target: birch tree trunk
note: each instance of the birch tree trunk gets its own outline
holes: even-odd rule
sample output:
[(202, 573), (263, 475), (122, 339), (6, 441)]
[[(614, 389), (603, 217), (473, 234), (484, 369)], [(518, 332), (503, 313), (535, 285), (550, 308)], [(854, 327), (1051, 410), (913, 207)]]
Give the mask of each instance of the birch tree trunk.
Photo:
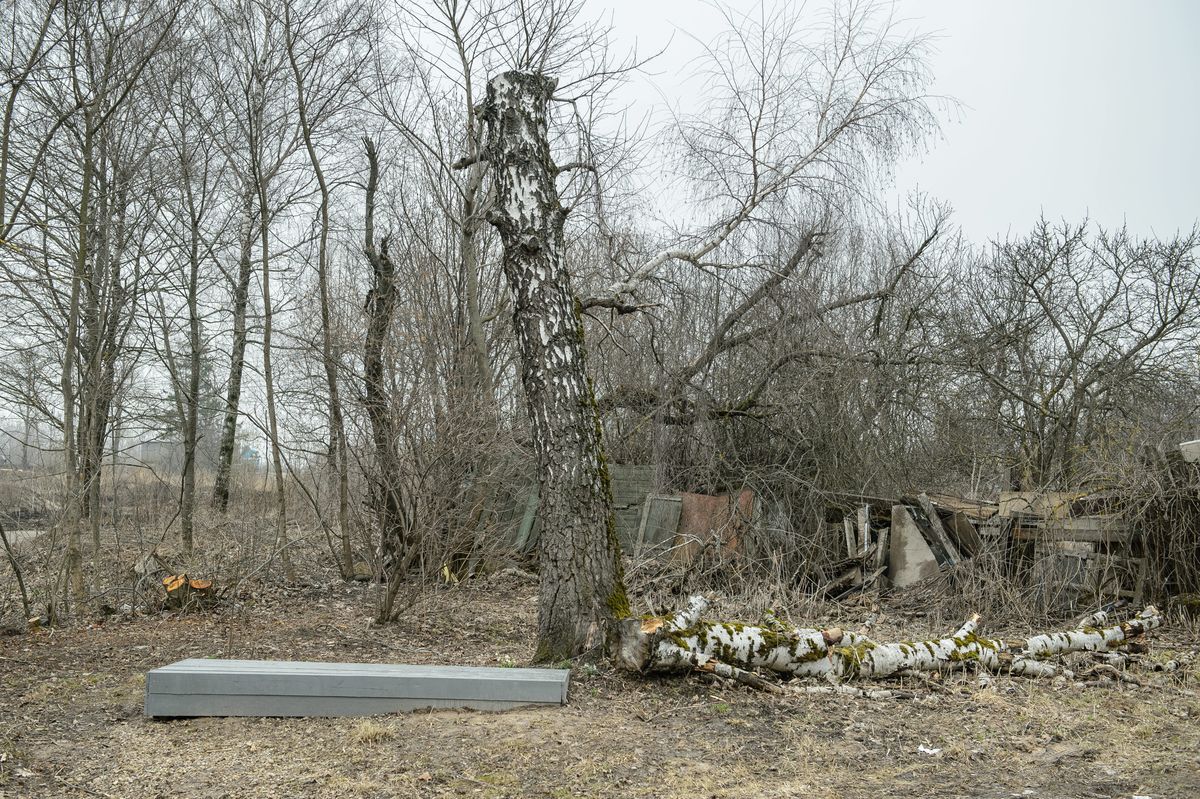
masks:
[(240, 409), (241, 387), (247, 341), (247, 312), (250, 282), (253, 273), (251, 255), (253, 240), (254, 215), (247, 186), (239, 235), (239, 266), (237, 278), (233, 288), (233, 337), (223, 425), (213, 492), (212, 506), (222, 514), (227, 510), (229, 499), (231, 471), (236, 439), (236, 430)]
[(950, 671), (970, 666), (991, 672), (1034, 677), (1072, 676), (1071, 672), (1051, 658), (1077, 651), (1105, 652), (1117, 648), (1162, 625), (1161, 613), (1151, 605), (1129, 621), (1113, 624), (1103, 610), (1081, 621), (1076, 629), (1033, 636), (1019, 641), (978, 636), (979, 616), (974, 615), (949, 637), (922, 641), (876, 642), (863, 633), (831, 629), (789, 628), (770, 615), (759, 625), (705, 621), (701, 617), (708, 605), (706, 597), (692, 596), (687, 607), (670, 617), (622, 621), (614, 659), (621, 669), (640, 672), (697, 669), (719, 673), (755, 685), (754, 669), (790, 677), (821, 676), (834, 679), (885, 678), (912, 672)]
[(495, 177), (496, 202), (488, 220), (497, 228), (503, 244), (503, 267), (514, 301), (513, 318), (536, 457), (540, 490), (539, 511), (542, 533), (539, 540), (540, 586), (538, 642), (535, 660), (548, 661), (574, 656), (593, 646), (614, 629), (614, 621), (629, 614), (614, 523), (611, 488), (604, 458), (599, 417), (591, 385), (586, 375), (584, 337), (580, 306), (572, 293), (570, 276), (563, 264), (563, 227), (567, 211), (559, 203), (547, 133), (548, 102), (557, 82), (542, 75), (512, 71), (490, 80), (483, 112), (487, 128), (487, 156)]
[[(287, 510), (281, 451), (280, 447), (272, 365), (273, 308), (270, 290), (269, 229), (265, 222), (260, 226), (261, 242), (261, 273), (264, 323), (263, 330), (263, 372), (269, 436), (271, 449), (276, 501), (276, 530), (275, 547), (279, 551), (287, 581), (292, 582), (296, 580), (287, 537)], [(260, 208), (260, 219), (268, 219), (267, 202), (267, 184), (265, 179), (260, 178), (259, 188)]]

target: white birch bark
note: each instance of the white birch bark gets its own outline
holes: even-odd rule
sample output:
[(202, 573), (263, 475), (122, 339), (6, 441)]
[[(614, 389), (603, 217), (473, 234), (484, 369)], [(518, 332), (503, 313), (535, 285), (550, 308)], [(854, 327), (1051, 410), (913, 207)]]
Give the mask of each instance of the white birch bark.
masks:
[(552, 161), (548, 139), (548, 103), (556, 82), (538, 73), (506, 72), (489, 81), (483, 112), (496, 201), (487, 218), (498, 230), (504, 248), (502, 264), (513, 298), (513, 320), (539, 478), (539, 515), (543, 531), (539, 539), (540, 587), (537, 661), (552, 661), (576, 655), (607, 638), (615, 621), (628, 613), (598, 411), (585, 366), (586, 354), (582, 318), (571, 288), (571, 276), (563, 260), (563, 226), (567, 212), (560, 203), (554, 179), (559, 171)]
[(915, 672), (949, 671), (970, 666), (991, 672), (1027, 676), (1071, 676), (1071, 672), (1052, 658), (1077, 651), (1105, 652), (1161, 625), (1161, 615), (1152, 605), (1127, 622), (1110, 625), (1107, 613), (1095, 613), (1076, 629), (1039, 635), (1020, 641), (978, 636), (979, 615), (975, 614), (949, 637), (929, 640), (879, 643), (860, 633), (847, 632), (837, 628), (823, 630), (782, 627), (772, 616), (764, 626), (705, 621), (700, 618), (708, 604), (704, 597), (693, 596), (687, 607), (670, 617), (623, 623), (620, 632), (623, 640), (617, 651), (618, 666), (633, 671), (667, 671), (698, 669), (740, 678), (736, 671), (761, 669), (782, 676), (823, 676), (835, 679), (884, 678)]

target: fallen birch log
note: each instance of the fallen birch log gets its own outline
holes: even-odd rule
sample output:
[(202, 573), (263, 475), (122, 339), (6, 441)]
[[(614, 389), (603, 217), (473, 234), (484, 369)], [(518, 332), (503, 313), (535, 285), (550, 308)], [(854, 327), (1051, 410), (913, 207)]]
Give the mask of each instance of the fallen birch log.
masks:
[(779, 689), (759, 676), (760, 671), (787, 677), (821, 676), (836, 681), (859, 678), (884, 678), (911, 673), (955, 670), (969, 666), (995, 673), (1030, 676), (1072, 676), (1055, 658), (1075, 651), (1104, 652), (1124, 645), (1162, 624), (1159, 612), (1151, 605), (1129, 621), (1111, 625), (1108, 613), (1101, 611), (1083, 620), (1076, 629), (1039, 635), (1018, 641), (978, 636), (979, 615), (974, 615), (949, 637), (931, 640), (878, 643), (863, 633), (848, 632), (836, 627), (823, 630), (787, 627), (771, 614), (759, 625), (707, 621), (700, 618), (709, 605), (706, 597), (692, 596), (687, 607), (672, 616), (623, 620), (619, 626), (614, 658), (619, 668), (636, 672), (700, 670), (710, 672), (761, 688)]

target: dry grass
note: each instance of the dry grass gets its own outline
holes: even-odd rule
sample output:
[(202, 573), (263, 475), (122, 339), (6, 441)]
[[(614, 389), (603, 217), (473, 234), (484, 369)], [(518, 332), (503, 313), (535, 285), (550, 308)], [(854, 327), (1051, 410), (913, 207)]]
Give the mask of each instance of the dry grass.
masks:
[[(568, 707), (492, 714), (456, 712), (415, 713), (372, 719), (206, 719), (154, 723), (140, 716), (144, 671), (187, 656), (494, 665), (527, 665), (533, 654), (536, 582), (516, 569), (456, 585), (414, 589), (396, 625), (372, 626), (380, 589), (338, 580), (319, 534), (294, 535), (300, 581), (286, 586), (280, 578), (270, 519), (248, 512), (200, 519), (201, 554), (183, 565), (226, 589), (217, 608), (183, 615), (162, 613), (156, 588), (128, 575), (135, 557), (166, 538), (168, 517), (106, 529), (101, 555), (89, 579), (101, 586), (91, 605), (117, 608), (116, 615), (85, 615), (69, 627), (0, 638), (0, 797), (91, 795), (138, 798), (159, 795), (266, 797), (567, 797), (926, 796), (1010, 797), (1015, 794), (1067, 797), (1200, 795), (1198, 662), (1177, 674), (1143, 674), (1146, 687), (1085, 688), (1079, 685), (997, 678), (984, 688), (967, 674), (916, 687), (921, 698), (907, 702), (858, 700), (825, 695), (779, 698), (686, 677), (636, 678), (614, 673), (605, 663), (576, 664)], [(869, 596), (840, 604), (813, 601), (778, 564), (727, 564), (714, 559), (702, 569), (629, 572), (636, 612), (673, 611), (690, 591), (720, 587), (724, 597), (712, 612), (724, 618), (756, 619), (769, 607), (800, 625), (854, 627), (876, 612), (878, 638), (911, 638), (944, 634), (977, 609), (993, 634), (1025, 634), (1036, 622), (1020, 615), (1020, 594), (999, 593), (986, 576), (968, 570), (881, 603)], [(60, 567), (58, 544), (49, 535), (22, 550), (38, 600), (43, 603)], [(1197, 646), (1198, 629), (1189, 621), (1155, 634), (1154, 658), (1168, 660)], [(15, 584), (0, 569), (0, 615), (15, 607)]]
[[(371, 627), (372, 586), (279, 589), (260, 584), (215, 613), (154, 616), (0, 639), (0, 706), (16, 711), (0, 716), (0, 794), (19, 796), (92, 795), (143, 798), (156, 795), (267, 797), (695, 797), (802, 796), (806, 797), (963, 796), (1005, 799), (1014, 795), (1070, 797), (1195, 795), (1200, 771), (1200, 702), (1194, 690), (1200, 675), (1141, 675), (1148, 687), (1089, 688), (1069, 683), (998, 678), (983, 688), (969, 675), (953, 676), (919, 689), (916, 701), (870, 701), (823, 695), (775, 697), (686, 677), (636, 678), (615, 673), (603, 664), (575, 668), (567, 707), (493, 713), (423, 712), (368, 719), (205, 719), (153, 723), (141, 717), (140, 677), (147, 668), (187, 656), (526, 665), (532, 655), (536, 600), (533, 582), (513, 573), (423, 594), (395, 626)], [(879, 635), (921, 636), (936, 632), (934, 620), (884, 605)], [(1164, 658), (1197, 645), (1170, 628), (1154, 636), (1156, 650)], [(814, 608), (832, 623), (853, 624), (865, 608)], [(752, 610), (726, 601), (721, 615)]]
[(361, 745), (375, 744), (394, 739), (396, 734), (394, 729), (388, 724), (371, 719), (364, 719), (356, 724), (351, 733), (351, 740), (355, 743)]

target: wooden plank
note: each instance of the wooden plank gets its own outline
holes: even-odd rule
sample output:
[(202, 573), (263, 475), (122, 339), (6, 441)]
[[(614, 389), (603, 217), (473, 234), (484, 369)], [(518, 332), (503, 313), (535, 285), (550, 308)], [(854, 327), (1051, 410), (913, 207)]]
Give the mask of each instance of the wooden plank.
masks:
[(872, 573), (868, 577), (868, 586), (872, 588), (885, 587), (880, 585), (881, 581), (886, 581), (886, 573), (888, 569), (890, 526), (884, 526), (879, 529), (878, 538), (872, 560)]
[(974, 525), (964, 513), (958, 511), (954, 511), (949, 522), (945, 526), (955, 544), (966, 557), (975, 557), (982, 551), (983, 547), (982, 541)]
[(570, 671), (554, 669), (519, 669), (410, 665), (189, 659), (147, 673), (145, 714), (151, 716), (229, 715), (242, 716), (322, 716), (363, 715), (431, 707), (502, 709), (523, 705), (560, 705), (566, 702)]
[(1122, 531), (1127, 530), (1129, 526), (1124, 518), (1117, 516), (1085, 516), (1045, 522), (1042, 526), (1073, 531), (1084, 531), (1095, 532), (1104, 530), (1113, 531)]
[(1081, 541), (1097, 543), (1122, 544), (1129, 543), (1133, 537), (1133, 528), (1122, 519), (1114, 517), (1082, 517), (1073, 519), (1061, 519), (1047, 520), (1034, 527), (1014, 528), (1014, 537), (1021, 540), (1052, 541)]
[(647, 551), (671, 545), (677, 531), (682, 507), (682, 499), (677, 496), (652, 494), (647, 496), (644, 504), (638, 529), (637, 543), (634, 549), (634, 557), (638, 557)]
[(857, 539), (853, 520), (848, 515), (843, 518), (843, 528), (847, 557), (856, 557), (859, 553), (857, 543)]
[(998, 515), (1003, 518), (1011, 518), (1017, 514), (1026, 514), (1049, 518), (1063, 518), (1069, 514), (1071, 505), (1075, 500), (1087, 496), (1087, 492), (1078, 491), (1074, 492), (1001, 492), (999, 496), (999, 508)]
[(531, 534), (535, 525), (539, 498), (537, 491), (532, 491), (526, 498), (525, 508), (516, 542), (517, 551), (524, 552), (531, 548), (535, 538), (531, 538)]
[[(957, 548), (951, 541), (936, 509), (926, 494), (922, 493), (917, 497), (921, 510), (927, 519), (927, 532), (934, 537), (929, 543), (934, 552), (939, 555), (939, 561), (953, 566), (963, 560)], [(918, 517), (914, 516), (919, 525), (922, 520)]]
[(871, 509), (870, 505), (864, 505), (859, 508), (857, 515), (857, 521), (860, 549), (860, 553), (865, 553), (872, 543), (870, 528), (870, 513)]
[(884, 526), (879, 529), (877, 545), (874, 555), (873, 562), (873, 568), (878, 569), (887, 565), (889, 552), (890, 526)]
[(927, 492), (933, 502), (939, 507), (961, 513), (977, 521), (985, 521), (995, 516), (999, 510), (998, 503), (984, 500), (973, 500), (942, 493)]
[(647, 497), (647, 501), (643, 504), (642, 509), (641, 518), (639, 522), (636, 542), (633, 548), (632, 556), (635, 560), (640, 558), (643, 548), (645, 542), (646, 532), (651, 503)]

